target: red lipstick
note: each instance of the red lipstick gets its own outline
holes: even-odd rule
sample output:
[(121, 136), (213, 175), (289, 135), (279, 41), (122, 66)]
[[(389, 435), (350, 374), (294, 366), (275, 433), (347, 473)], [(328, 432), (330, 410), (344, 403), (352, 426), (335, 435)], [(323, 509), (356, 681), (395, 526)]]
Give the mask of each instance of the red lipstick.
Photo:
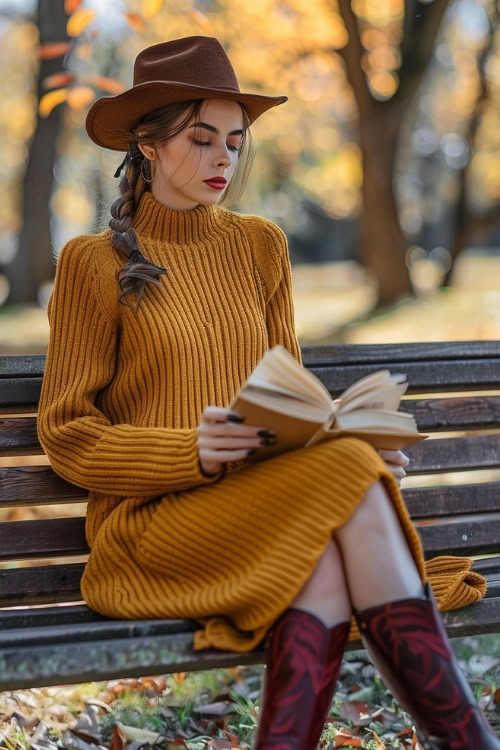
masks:
[(225, 188), (227, 183), (226, 179), (222, 177), (215, 177), (210, 179), (203, 181), (208, 185), (214, 189), (221, 190)]

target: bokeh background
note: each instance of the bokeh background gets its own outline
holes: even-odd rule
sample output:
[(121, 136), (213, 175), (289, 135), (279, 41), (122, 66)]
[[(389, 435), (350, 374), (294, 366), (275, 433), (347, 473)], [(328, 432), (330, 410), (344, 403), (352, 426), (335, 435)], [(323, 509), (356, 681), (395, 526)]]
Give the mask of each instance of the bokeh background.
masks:
[(48, 339), (47, 309), (58, 251), (71, 236), (106, 230), (118, 182), (113, 176), (121, 155), (98, 147), (87, 137), (83, 121), (92, 102), (100, 96), (118, 93), (131, 85), (134, 58), (145, 46), (194, 33), (218, 37), (235, 67), (242, 91), (289, 95), (289, 102), (261, 116), (252, 127), (258, 151), (245, 195), (233, 210), (264, 215), (278, 223), (288, 235), (292, 262), (297, 333), (301, 344), (321, 344), (497, 338), (500, 331), (500, 61), (499, 4), (489, 0), (217, 0), (0, 0), (0, 33), (2, 157), (0, 167), (0, 354), (45, 353)]

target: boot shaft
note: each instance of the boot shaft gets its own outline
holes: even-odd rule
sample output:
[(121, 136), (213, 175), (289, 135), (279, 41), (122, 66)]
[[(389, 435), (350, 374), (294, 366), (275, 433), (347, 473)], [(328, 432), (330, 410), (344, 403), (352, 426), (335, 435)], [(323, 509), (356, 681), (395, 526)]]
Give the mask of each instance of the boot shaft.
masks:
[(274, 624), (266, 645), (266, 662), (264, 694), (257, 733), (256, 750), (316, 750), (333, 697), (350, 628), (350, 622), (341, 623), (328, 629), (319, 618), (303, 609), (287, 608)]
[(413, 718), (424, 740), (420, 743), (431, 750), (500, 750), (500, 742), (477, 706), (474, 695), (452, 651), (430, 584), (426, 583), (424, 589), (426, 598), (399, 600), (354, 613), (365, 647), (385, 683), (395, 697)]

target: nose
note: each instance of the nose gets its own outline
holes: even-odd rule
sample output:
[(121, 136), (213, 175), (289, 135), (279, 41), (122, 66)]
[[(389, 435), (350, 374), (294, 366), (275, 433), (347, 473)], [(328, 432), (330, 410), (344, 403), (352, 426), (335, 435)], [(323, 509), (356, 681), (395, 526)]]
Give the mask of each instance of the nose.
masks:
[(214, 161), (216, 166), (221, 167), (227, 168), (231, 165), (231, 161), (227, 147), (225, 147), (223, 153), (219, 154)]

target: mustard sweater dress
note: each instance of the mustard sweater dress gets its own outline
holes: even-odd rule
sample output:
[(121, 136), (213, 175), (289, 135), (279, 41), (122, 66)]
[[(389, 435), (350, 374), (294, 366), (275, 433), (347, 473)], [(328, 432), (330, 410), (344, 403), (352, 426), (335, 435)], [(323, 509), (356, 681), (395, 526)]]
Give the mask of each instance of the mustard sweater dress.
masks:
[(280, 342), (300, 363), (302, 359), (294, 328), (290, 262), (285, 235), (277, 225), (262, 217), (238, 214), (217, 206), (202, 206), (180, 212), (167, 208), (146, 191), (133, 221), (144, 257), (168, 269), (158, 285), (148, 285), (138, 314), (118, 303), (117, 273), (125, 261), (111, 244), (111, 231), (72, 238), (61, 250), (48, 309), (50, 336), (37, 423), (39, 439), (55, 472), (69, 482), (89, 490), (85, 533), (91, 550), (81, 583), (82, 596), (93, 610), (113, 618), (194, 618), (203, 626), (194, 635), (195, 650), (211, 647), (246, 652), (255, 647), (309, 578), (335, 529), (346, 522), (373, 481), (383, 480), (397, 512), (423, 582), (430, 579), (441, 609), (457, 607), (485, 595), (484, 578), (463, 575), (472, 562), (459, 558), (438, 558), (425, 564), (420, 539), (410, 519), (397, 482), (378, 453), (364, 441), (345, 437), (289, 452), (250, 466), (241, 460), (224, 466), (214, 477), (202, 473), (197, 450), (197, 426), (206, 405), (228, 406), (266, 350)]

